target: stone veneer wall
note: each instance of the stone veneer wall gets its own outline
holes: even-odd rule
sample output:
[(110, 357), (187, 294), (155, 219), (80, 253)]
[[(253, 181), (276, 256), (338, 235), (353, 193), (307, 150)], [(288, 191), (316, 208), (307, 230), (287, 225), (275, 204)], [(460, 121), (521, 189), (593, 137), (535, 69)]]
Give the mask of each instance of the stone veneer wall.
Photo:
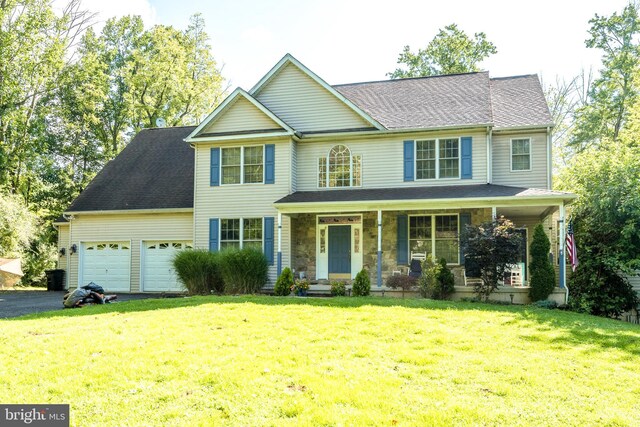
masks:
[[(401, 270), (406, 274), (407, 266), (398, 266), (397, 261), (397, 215), (402, 214), (418, 215), (422, 214), (427, 215), (466, 212), (471, 213), (471, 224), (477, 224), (491, 219), (491, 209), (479, 209), (449, 210), (425, 211), (384, 211), (382, 217), (383, 221), (382, 256), (383, 286), (387, 277), (391, 275), (394, 270)], [(300, 214), (292, 216), (291, 227), (292, 267), (296, 272), (304, 271), (311, 280), (316, 280), (316, 214)], [(376, 274), (377, 250), (377, 212), (363, 212), (363, 267), (369, 271), (372, 287), (376, 286), (377, 280)], [(463, 285), (463, 267), (452, 267), (457, 285)]]
[(291, 218), (291, 247), (292, 252), (291, 256), (292, 262), (291, 268), (297, 272), (304, 271), (310, 280), (316, 280), (316, 214), (297, 214)]

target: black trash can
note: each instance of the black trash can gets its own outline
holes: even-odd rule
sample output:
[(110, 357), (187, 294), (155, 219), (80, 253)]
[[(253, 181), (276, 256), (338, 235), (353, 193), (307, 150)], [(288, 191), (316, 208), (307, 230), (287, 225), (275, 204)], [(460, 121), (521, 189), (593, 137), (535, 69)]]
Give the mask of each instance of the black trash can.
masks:
[(47, 291), (65, 291), (65, 270), (59, 269), (55, 269), (53, 270), (47, 270), (45, 271), (47, 278)]

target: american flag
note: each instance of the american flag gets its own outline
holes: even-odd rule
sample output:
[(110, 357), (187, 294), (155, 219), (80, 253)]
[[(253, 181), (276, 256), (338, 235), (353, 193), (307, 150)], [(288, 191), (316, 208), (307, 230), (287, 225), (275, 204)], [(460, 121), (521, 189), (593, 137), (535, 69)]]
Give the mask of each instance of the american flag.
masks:
[(572, 269), (575, 273), (576, 268), (578, 264), (577, 249), (573, 229), (573, 222), (571, 218), (568, 224), (566, 236), (566, 245), (568, 258), (571, 264)]

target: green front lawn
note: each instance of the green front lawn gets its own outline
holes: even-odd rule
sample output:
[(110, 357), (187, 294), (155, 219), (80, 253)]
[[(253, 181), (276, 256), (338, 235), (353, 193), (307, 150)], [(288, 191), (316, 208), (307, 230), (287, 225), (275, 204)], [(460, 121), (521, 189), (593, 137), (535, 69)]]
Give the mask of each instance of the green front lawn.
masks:
[(136, 301), (0, 321), (0, 400), (4, 403), (71, 403), (72, 426), (314, 425), (577, 425), (581, 426), (640, 425), (640, 328), (634, 325), (570, 313), (523, 307), (376, 298), (295, 299), (287, 297), (201, 297), (181, 299)]

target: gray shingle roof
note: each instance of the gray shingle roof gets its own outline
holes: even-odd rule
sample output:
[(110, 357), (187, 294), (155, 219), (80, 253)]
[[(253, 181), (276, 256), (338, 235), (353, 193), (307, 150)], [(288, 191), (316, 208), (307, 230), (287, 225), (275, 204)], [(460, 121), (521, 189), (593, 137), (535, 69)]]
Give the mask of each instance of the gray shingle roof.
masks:
[(537, 75), (526, 75), (501, 78), (494, 78), (490, 80), (491, 88), (491, 101), (494, 125), (496, 128), (537, 125), (552, 125), (552, 119)]
[(85, 189), (72, 203), (67, 212), (115, 210), (186, 208), (193, 208), (194, 166), (194, 151), (184, 140), (196, 127), (185, 127), (146, 129), (141, 131), (135, 137), (122, 151), (119, 155), (107, 164), (96, 176)]
[(286, 196), (276, 202), (278, 204), (297, 203), (332, 202), (376, 201), (391, 200), (419, 200), (442, 199), (477, 198), (518, 197), (561, 197), (574, 198), (573, 194), (550, 190), (525, 188), (488, 184), (477, 184), (475, 185), (427, 186), (374, 189), (322, 190), (318, 191), (299, 191)]
[(347, 84), (333, 86), (336, 90), (389, 129), (435, 128), (440, 127), (492, 124), (497, 127), (545, 126), (550, 124), (551, 119), (538, 78), (535, 75), (490, 79), (488, 72), (459, 74)]

